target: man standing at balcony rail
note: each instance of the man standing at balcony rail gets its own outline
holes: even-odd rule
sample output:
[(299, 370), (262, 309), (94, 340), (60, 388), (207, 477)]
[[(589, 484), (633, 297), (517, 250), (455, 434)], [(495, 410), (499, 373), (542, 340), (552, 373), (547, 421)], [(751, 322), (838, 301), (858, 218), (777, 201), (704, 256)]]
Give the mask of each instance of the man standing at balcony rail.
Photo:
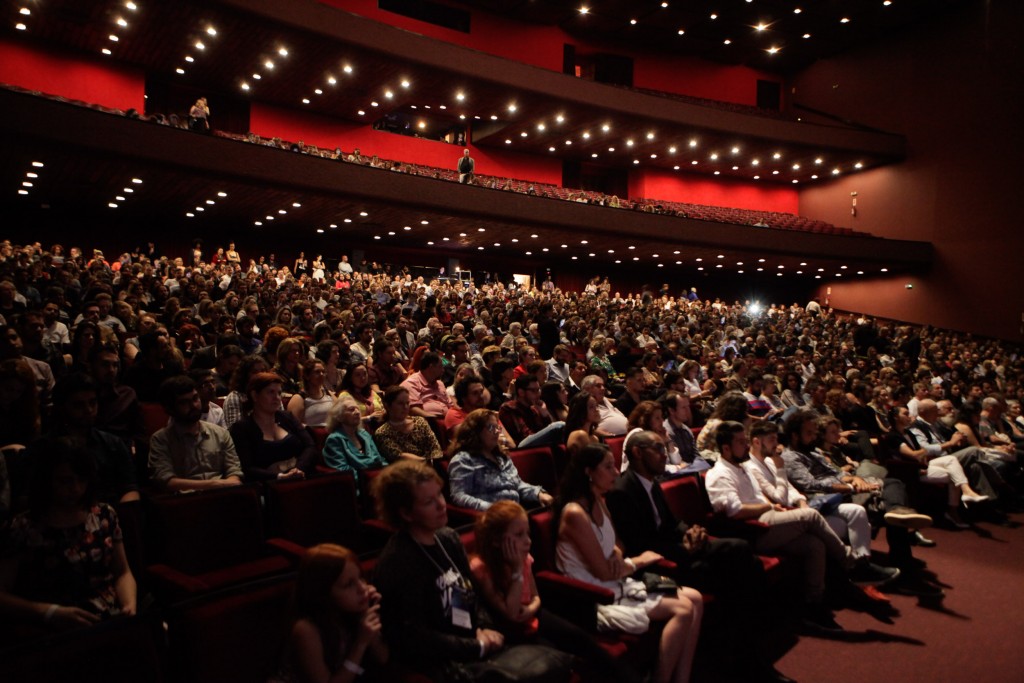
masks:
[(459, 182), (463, 184), (472, 184), (475, 168), (475, 161), (470, 155), (470, 149), (464, 149), (463, 155), (458, 162), (457, 169), (459, 173)]

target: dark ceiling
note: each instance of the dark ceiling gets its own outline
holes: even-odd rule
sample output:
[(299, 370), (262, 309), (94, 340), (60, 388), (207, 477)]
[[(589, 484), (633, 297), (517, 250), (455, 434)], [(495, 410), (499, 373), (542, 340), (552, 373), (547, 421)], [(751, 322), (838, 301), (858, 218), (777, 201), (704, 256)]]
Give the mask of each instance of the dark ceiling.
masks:
[(555, 25), (572, 35), (590, 42), (621, 46), (631, 51), (689, 55), (724, 64), (742, 65), (777, 73), (792, 73), (818, 60), (891, 36), (911, 27), (929, 21), (967, 0), (698, 0), (461, 0), (456, 4), (518, 20), (545, 25)]
[[(170, 2), (112, 0), (84, 3), (79, 0), (24, 1), (32, 7), (29, 15), (18, 14), (19, 1), (8, 4), (9, 18), (0, 28), (18, 39), (48, 43), (144, 68), (148, 78), (190, 89), (245, 101), (250, 99), (365, 124), (397, 111), (430, 112), (430, 125), (472, 123), (474, 144), (619, 169), (649, 168), (783, 184), (812, 183), (899, 160), (901, 156), (832, 145), (779, 141), (772, 132), (775, 119), (794, 118), (784, 114), (764, 118), (746, 116), (756, 134), (715, 130), (716, 116), (705, 117), (705, 125), (683, 125), (660, 116), (672, 106), (673, 97), (630, 111), (606, 111), (546, 92), (512, 91), (506, 84), (465, 76), (457, 64), (448, 69), (399, 57), (395, 45), (370, 46), (342, 40), (245, 11), (245, 2), (220, 3), (189, 0)], [(595, 2), (585, 18), (568, 2), (468, 2), (520, 19), (553, 22), (597, 40), (634, 33), (630, 49), (691, 50), (705, 59), (723, 59), (708, 43), (716, 32), (742, 26), (759, 12), (771, 26), (766, 32), (788, 35), (809, 25), (823, 37), (812, 49), (799, 42), (801, 60), (816, 58), (842, 47), (874, 39), (884, 28), (921, 22), (957, 0), (897, 0), (885, 8), (881, 1), (809, 2), (799, 15), (793, 15), (794, 2), (729, 0), (712, 3), (670, 3), (666, 10), (651, 2)], [(690, 48), (662, 46), (654, 35), (684, 18), (694, 29)], [(754, 37), (737, 35), (732, 46), (751, 64)], [(829, 140), (829, 127), (787, 123), (814, 131), (815, 139)], [(849, 10), (851, 27), (830, 19), (840, 7)], [(313, 3), (297, 3), (287, 8), (304, 8), (313, 15), (325, 9)], [(720, 18), (711, 22), (698, 7), (714, 7)], [(339, 13), (349, 26), (364, 20)], [(846, 31), (850, 36), (840, 41), (831, 34)], [(832, 121), (831, 130), (841, 130), (845, 124)], [(628, 25), (635, 11), (638, 24)]]

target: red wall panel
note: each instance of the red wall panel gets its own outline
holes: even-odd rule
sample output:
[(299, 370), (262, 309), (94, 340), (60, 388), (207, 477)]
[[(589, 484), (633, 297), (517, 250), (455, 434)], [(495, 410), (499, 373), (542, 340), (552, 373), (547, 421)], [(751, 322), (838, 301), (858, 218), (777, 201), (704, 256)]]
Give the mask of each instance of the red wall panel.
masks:
[(141, 112), (144, 108), (145, 80), (142, 70), (100, 61), (92, 61), (81, 55), (73, 55), (49, 50), (43, 51), (22, 43), (0, 39), (0, 82), (40, 91), (45, 93), (121, 109), (135, 108)]
[(631, 172), (630, 181), (630, 194), (632, 198), (643, 197), (698, 204), (755, 210), (797, 213), (799, 206), (798, 194), (794, 189), (763, 184), (724, 180), (713, 180), (677, 172), (650, 170)]
[[(383, 159), (397, 160), (442, 168), (454, 168), (462, 148), (449, 144), (374, 130), (370, 125), (358, 125), (312, 114), (270, 106), (254, 102), (251, 109), (250, 122), (251, 131), (266, 137), (277, 137), (294, 142), (299, 141), (331, 149), (339, 146), (348, 153), (357, 146), (365, 157), (376, 155)], [(471, 147), (477, 171), (483, 174), (510, 177), (544, 183), (561, 184), (561, 165), (559, 161)]]

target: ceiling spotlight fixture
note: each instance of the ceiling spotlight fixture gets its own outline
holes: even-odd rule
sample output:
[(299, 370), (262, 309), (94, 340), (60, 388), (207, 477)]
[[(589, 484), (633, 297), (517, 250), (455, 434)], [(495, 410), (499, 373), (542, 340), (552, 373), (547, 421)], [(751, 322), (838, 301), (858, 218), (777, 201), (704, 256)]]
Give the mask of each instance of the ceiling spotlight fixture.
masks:
[(216, 36), (217, 32), (215, 28), (211, 26), (210, 26), (206, 28), (206, 33), (211, 36)]
[(287, 57), (289, 53), (287, 49), (281, 46), (278, 50), (278, 54), (283, 57)]
[(107, 48), (103, 48), (101, 51), (101, 53), (108, 56), (112, 54), (111, 50), (110, 50)]
[(773, 55), (779, 52), (780, 50), (781, 49), (776, 46), (771, 46), (767, 51), (769, 54)]
[(511, 113), (515, 113), (517, 110), (517, 105), (514, 103), (510, 103), (508, 106), (508, 111)]
[(201, 41), (197, 41), (194, 45), (198, 50), (205, 50), (205, 46)]
[(351, 74), (353, 71), (353, 66), (347, 64), (343, 66), (343, 71), (348, 74)]
[(126, 27), (128, 26), (128, 22), (123, 18), (118, 18), (116, 21), (117, 24), (122, 27)]
[(327, 78), (327, 82), (331, 85), (335, 85), (337, 84), (337, 80), (335, 77), (331, 76)]

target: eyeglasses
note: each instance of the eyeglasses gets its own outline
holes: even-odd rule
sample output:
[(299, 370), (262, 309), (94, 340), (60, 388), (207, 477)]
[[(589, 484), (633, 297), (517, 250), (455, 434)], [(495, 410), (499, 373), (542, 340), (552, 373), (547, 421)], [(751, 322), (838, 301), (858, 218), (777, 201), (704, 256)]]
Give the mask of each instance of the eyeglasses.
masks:
[(486, 425), (486, 429), (492, 433), (497, 433), (500, 431), (498, 425), (496, 424), (490, 423)]

